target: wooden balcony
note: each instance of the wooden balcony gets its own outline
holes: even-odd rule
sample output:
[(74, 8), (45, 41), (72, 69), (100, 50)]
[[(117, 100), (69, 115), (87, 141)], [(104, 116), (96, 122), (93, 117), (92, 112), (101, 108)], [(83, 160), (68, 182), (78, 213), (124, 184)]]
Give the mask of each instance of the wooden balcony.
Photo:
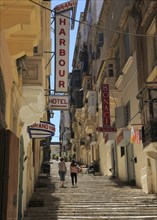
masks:
[(157, 121), (150, 121), (150, 122), (143, 126), (142, 129), (142, 138), (143, 146), (145, 147), (151, 143), (153, 142), (157, 142)]

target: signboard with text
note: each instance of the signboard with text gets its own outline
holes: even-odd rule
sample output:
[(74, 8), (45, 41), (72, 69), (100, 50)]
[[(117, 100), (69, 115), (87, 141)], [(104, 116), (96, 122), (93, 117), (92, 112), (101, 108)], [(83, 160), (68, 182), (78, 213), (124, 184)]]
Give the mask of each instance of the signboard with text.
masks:
[(54, 110), (67, 110), (68, 108), (68, 96), (62, 95), (51, 95), (53, 96), (49, 96), (49, 102), (48, 109), (51, 110), (51, 109)]
[(28, 131), (30, 138), (40, 139), (43, 138), (54, 136), (55, 132), (55, 125), (51, 123), (48, 122), (44, 122), (43, 121), (34, 123), (33, 124), (28, 126)]
[[(73, 0), (56, 6), (54, 10), (55, 10), (55, 92), (63, 93), (67, 93), (68, 91), (68, 82), (69, 64), (69, 47), (70, 27), (70, 10), (73, 10), (73, 14), (72, 17), (74, 17), (75, 16), (76, 12), (77, 0)], [(74, 18), (73, 19), (73, 27), (74, 25)]]
[(109, 91), (109, 85), (107, 84), (102, 84), (102, 117), (103, 127), (110, 127), (110, 106)]

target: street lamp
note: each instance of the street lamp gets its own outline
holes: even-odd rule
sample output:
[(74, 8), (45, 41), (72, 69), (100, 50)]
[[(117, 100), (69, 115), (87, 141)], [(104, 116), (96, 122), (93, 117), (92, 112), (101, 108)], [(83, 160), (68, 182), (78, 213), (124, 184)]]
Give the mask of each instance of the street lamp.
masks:
[(54, 114), (53, 110), (50, 110), (50, 118), (53, 118), (54, 116)]

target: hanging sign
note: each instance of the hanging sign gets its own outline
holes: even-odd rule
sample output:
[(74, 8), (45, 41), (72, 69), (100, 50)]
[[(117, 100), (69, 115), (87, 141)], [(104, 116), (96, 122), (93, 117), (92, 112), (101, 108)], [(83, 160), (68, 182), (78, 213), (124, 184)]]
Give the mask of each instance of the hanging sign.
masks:
[(104, 132), (102, 133), (111, 132), (116, 132), (117, 130), (116, 128), (112, 127), (111, 128), (110, 121), (110, 106), (109, 91), (109, 85), (107, 84), (103, 84), (102, 87), (102, 122), (103, 126), (102, 127), (98, 127), (96, 130), (99, 132)]
[[(77, 2), (78, 1), (74, 0), (62, 4), (55, 7), (55, 56), (55, 92), (64, 93), (68, 92), (68, 82), (69, 64), (69, 47), (70, 27), (70, 10), (73, 9), (73, 23), (75, 18)], [(74, 27), (74, 22), (73, 24)]]
[(110, 127), (110, 107), (109, 92), (109, 85), (107, 84), (103, 84), (102, 87), (102, 117), (103, 127)]
[(67, 2), (66, 2), (56, 6), (55, 8), (55, 12), (58, 13), (69, 10), (72, 10), (71, 19), (71, 30), (72, 30), (74, 29), (75, 19), (77, 7), (78, 0), (72, 0)]
[(43, 138), (54, 136), (55, 132), (55, 125), (48, 122), (46, 122), (40, 121), (42, 122), (31, 124), (33, 125), (28, 126), (28, 131), (30, 138), (36, 138), (34, 139), (40, 138), (38, 139)]
[(116, 128), (112, 127), (97, 127), (96, 131), (97, 130), (99, 132), (104, 132), (102, 133), (109, 132), (116, 132), (118, 130)]
[(60, 95), (51, 95), (53, 96), (49, 96), (49, 102), (48, 109), (51, 110), (67, 110), (68, 108), (68, 96), (62, 95), (58, 96)]
[(64, 92), (62, 93), (68, 92), (68, 75), (69, 69), (68, 71), (69, 61), (69, 20), (70, 12), (68, 11), (61, 13), (67, 17), (63, 17), (62, 15), (56, 15), (55, 24), (55, 42), (56, 50), (55, 55), (56, 53), (55, 60), (55, 91), (58, 92)]

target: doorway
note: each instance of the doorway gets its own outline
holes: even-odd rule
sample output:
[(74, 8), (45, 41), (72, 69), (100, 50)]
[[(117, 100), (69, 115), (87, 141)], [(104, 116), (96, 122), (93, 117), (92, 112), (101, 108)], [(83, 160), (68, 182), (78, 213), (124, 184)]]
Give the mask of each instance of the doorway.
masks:
[(136, 185), (135, 176), (135, 169), (134, 164), (135, 162), (133, 158), (134, 158), (133, 145), (134, 144), (128, 143), (130, 144), (126, 145), (126, 155), (127, 169), (128, 181), (130, 185)]

